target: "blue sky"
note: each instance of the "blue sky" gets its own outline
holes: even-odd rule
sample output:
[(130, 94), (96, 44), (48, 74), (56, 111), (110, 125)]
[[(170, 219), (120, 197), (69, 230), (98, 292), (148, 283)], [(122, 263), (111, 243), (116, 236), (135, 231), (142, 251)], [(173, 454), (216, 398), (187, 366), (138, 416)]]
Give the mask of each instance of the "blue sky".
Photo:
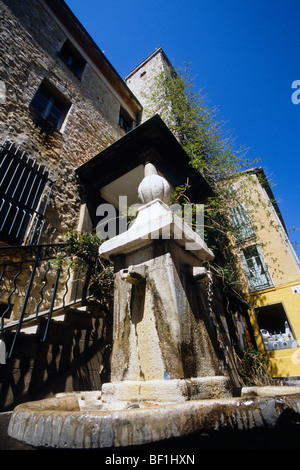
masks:
[(236, 138), (236, 147), (244, 146), (249, 149), (248, 154), (249, 159), (259, 158), (268, 178), (274, 184), (273, 189), (288, 230), (295, 226), (298, 230), (290, 232), (290, 240), (299, 243), (297, 252), (299, 257), (300, 247), (300, 104), (293, 104), (291, 97), (293, 93), (292, 84), (295, 80), (300, 80), (300, 0), (115, 0), (66, 0), (66, 2), (117, 71), (123, 78), (158, 47), (162, 48), (175, 67), (190, 63), (197, 88), (203, 89), (211, 107), (218, 106), (220, 110), (220, 120), (226, 121), (226, 126)]

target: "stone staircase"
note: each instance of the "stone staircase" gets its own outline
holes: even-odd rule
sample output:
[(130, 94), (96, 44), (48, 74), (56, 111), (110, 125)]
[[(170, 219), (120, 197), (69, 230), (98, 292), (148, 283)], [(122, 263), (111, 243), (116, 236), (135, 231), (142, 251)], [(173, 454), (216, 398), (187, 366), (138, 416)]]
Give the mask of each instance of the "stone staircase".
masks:
[[(108, 377), (108, 359), (110, 352), (110, 342), (111, 328), (103, 312), (98, 305), (82, 306), (78, 303), (77, 305), (69, 306), (56, 310), (48, 323), (45, 315), (30, 319), (22, 326), (17, 338), (12, 356), (6, 360), (5, 364), (0, 365), (1, 370), (0, 379), (0, 411), (8, 411), (14, 408), (18, 403), (44, 398), (58, 393), (85, 390), (100, 390), (102, 381)], [(6, 330), (3, 339), (8, 350), (13, 340), (14, 330)]]

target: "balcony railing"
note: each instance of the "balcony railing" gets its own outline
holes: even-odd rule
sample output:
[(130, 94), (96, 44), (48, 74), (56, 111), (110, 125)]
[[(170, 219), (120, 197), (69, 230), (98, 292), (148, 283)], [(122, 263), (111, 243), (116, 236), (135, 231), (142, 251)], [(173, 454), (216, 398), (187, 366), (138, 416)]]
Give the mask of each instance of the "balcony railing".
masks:
[(74, 275), (71, 262), (65, 266), (57, 262), (58, 256), (64, 251), (64, 244), (47, 244), (43, 245), (17, 246), (0, 246), (0, 332), (9, 329), (14, 330), (14, 337), (6, 358), (11, 357), (18, 335), (25, 323), (32, 321), (42, 316), (47, 316), (46, 327), (41, 341), (45, 341), (50, 321), (54, 312), (65, 307), (79, 302), (81, 297), (82, 282), (78, 276)]

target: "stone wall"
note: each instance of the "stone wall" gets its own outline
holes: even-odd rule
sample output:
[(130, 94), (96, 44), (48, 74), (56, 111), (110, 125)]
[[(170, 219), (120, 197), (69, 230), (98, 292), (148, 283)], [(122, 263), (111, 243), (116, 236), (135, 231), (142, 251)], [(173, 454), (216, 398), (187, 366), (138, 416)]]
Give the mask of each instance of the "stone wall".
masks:
[[(46, 222), (41, 242), (60, 242), (61, 234), (69, 228), (77, 228), (80, 206), (80, 199), (73, 170), (125, 134), (119, 123), (120, 100), (98, 73), (91, 62), (87, 62), (81, 80), (74, 74), (59, 56), (59, 52), (66, 38), (66, 34), (39, 0), (5, 0), (1, 5), (0, 19), (1, 23), (0, 52), (1, 56), (0, 79), (5, 84), (6, 96), (5, 104), (1, 104), (0, 140), (6, 137), (32, 154), (55, 173), (56, 181), (46, 216)], [(48, 137), (44, 134), (40, 134), (40, 128), (35, 125), (37, 115), (30, 107), (30, 103), (43, 79), (47, 79), (71, 104), (70, 109), (61, 129)]]
[[(77, 229), (81, 219), (87, 220), (81, 192), (75, 177), (75, 169), (124, 135), (125, 131), (119, 125), (120, 106), (127, 107), (117, 90), (103, 76), (95, 64), (88, 56), (84, 57), (87, 61), (82, 77), (78, 78), (59, 56), (59, 52), (67, 37), (80, 51), (80, 45), (55, 18), (42, 0), (0, 0), (0, 56), (0, 82), (5, 87), (5, 97), (0, 96), (0, 142), (6, 138), (33, 156), (55, 174), (55, 182), (45, 216), (45, 223), (39, 243), (55, 243), (63, 241), (63, 233), (72, 228)], [(80, 312), (75, 321), (69, 317), (63, 322), (51, 322), (46, 342), (40, 342), (43, 325), (42, 319), (36, 334), (20, 333), (12, 356), (5, 365), (0, 365), (0, 411), (11, 410), (19, 403), (48, 396), (58, 392), (78, 390), (98, 390), (101, 385), (101, 374), (105, 377), (106, 368), (102, 365), (108, 351), (107, 343), (110, 332), (100, 314), (85, 314)], [(61, 128), (48, 136), (36, 125), (37, 114), (29, 105), (44, 78), (72, 104)], [(1, 338), (5, 340), (8, 352), (14, 334), (7, 330)], [(23, 300), (27, 282), (18, 289), (19, 300)], [(88, 220), (86, 227), (91, 227)]]

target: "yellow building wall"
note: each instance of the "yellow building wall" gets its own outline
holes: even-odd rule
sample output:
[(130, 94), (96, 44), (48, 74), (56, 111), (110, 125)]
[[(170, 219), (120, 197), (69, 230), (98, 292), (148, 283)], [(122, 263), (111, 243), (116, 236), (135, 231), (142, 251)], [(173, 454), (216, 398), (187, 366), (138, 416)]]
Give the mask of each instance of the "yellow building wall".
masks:
[(254, 331), (258, 348), (267, 360), (269, 371), (272, 377), (300, 376), (300, 347), (267, 351), (265, 350), (262, 338), (256, 319), (254, 309), (255, 307), (266, 306), (282, 302), (294, 337), (300, 345), (300, 293), (294, 293), (292, 287), (300, 284), (300, 268), (298, 259), (291, 245), (287, 235), (265, 189), (261, 185), (259, 177), (255, 172), (249, 174), (245, 174), (235, 183), (238, 194), (238, 199), (242, 201), (252, 222), (255, 233), (255, 237), (238, 246), (237, 250), (253, 245), (257, 245), (261, 252), (273, 284), (270, 288), (250, 293), (250, 305), (254, 307), (250, 312), (250, 318)]
[[(251, 297), (253, 302), (253, 307), (264, 306), (282, 302), (294, 337), (298, 342), (298, 346), (300, 343), (300, 293), (293, 293), (292, 287), (296, 284), (294, 282), (281, 286), (265, 290), (259, 293), (257, 292)], [(294, 348), (266, 351), (263, 342), (253, 308), (250, 312), (250, 319), (253, 327), (258, 349), (264, 356), (267, 360), (269, 373), (273, 377), (300, 376), (300, 347)]]
[(255, 233), (255, 239), (250, 240), (242, 247), (257, 244), (263, 255), (264, 261), (267, 267), (273, 283), (275, 286), (289, 283), (291, 282), (300, 283), (300, 269), (298, 260), (287, 236), (271, 202), (266, 192), (260, 183), (259, 179), (256, 174), (242, 176), (236, 184), (238, 191), (239, 200), (243, 202), (254, 227)]

